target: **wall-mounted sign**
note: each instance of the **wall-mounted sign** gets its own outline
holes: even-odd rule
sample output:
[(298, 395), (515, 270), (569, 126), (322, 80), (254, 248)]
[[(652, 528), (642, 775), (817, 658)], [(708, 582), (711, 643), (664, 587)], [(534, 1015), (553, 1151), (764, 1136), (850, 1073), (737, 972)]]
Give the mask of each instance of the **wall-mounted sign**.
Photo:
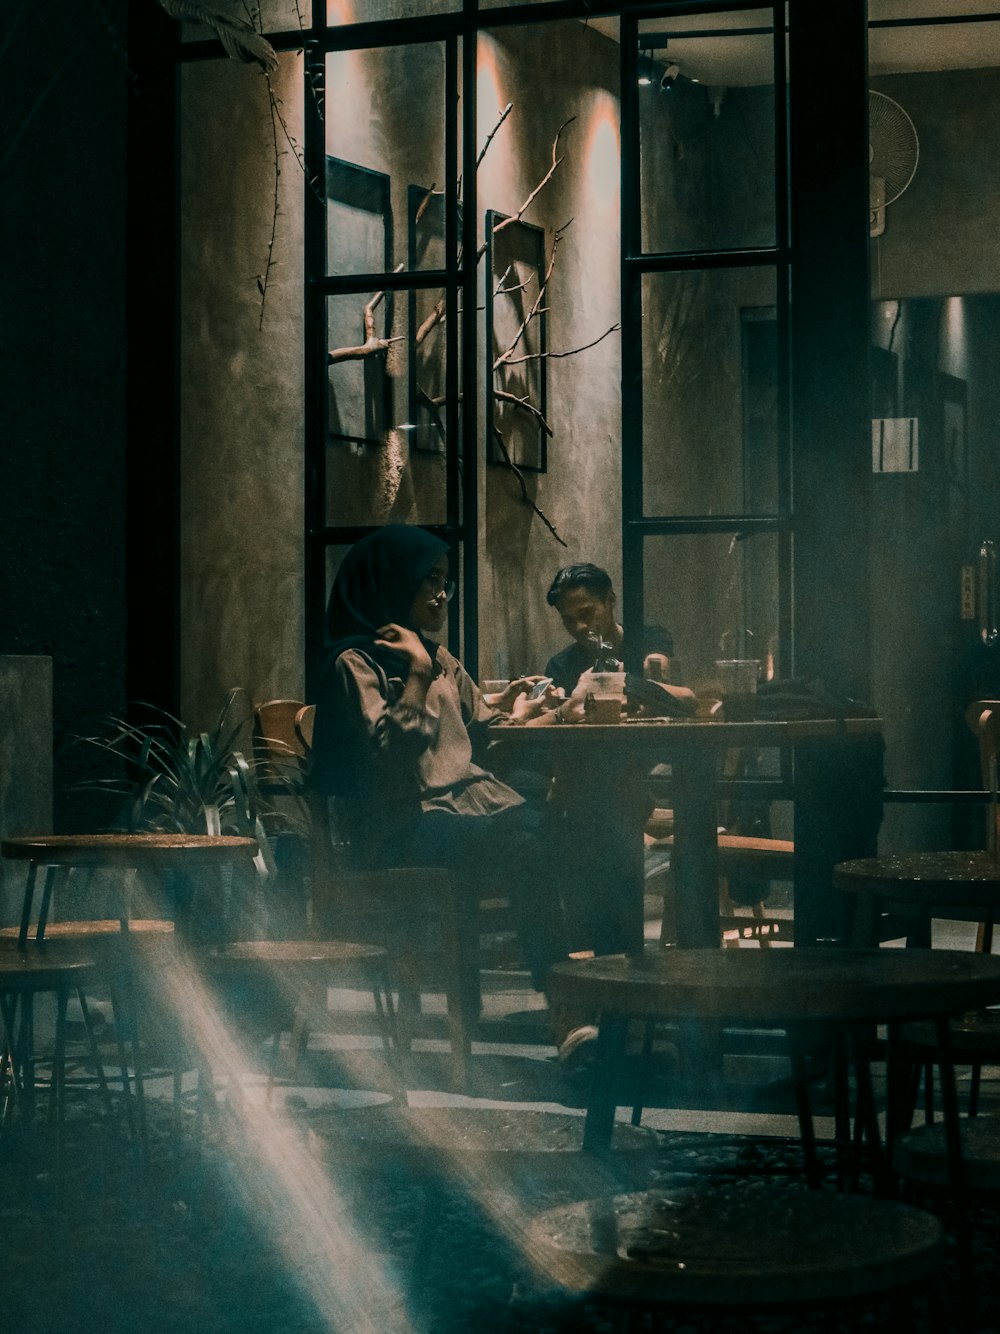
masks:
[(915, 417), (884, 417), (872, 419), (872, 470), (876, 473), (899, 472), (916, 472), (919, 467), (919, 420)]

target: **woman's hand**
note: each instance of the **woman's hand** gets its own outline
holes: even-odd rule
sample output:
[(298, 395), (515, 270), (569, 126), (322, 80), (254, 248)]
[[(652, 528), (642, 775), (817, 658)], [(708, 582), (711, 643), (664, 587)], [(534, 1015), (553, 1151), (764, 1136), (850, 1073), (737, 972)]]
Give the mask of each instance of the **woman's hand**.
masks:
[[(550, 682), (542, 695), (535, 699), (530, 698), (525, 694), (521, 694), (514, 699), (510, 712), (512, 717), (523, 722), (549, 711), (562, 702), (563, 696), (562, 690), (553, 686)], [(540, 680), (545, 678), (535, 678)]]
[(491, 707), (503, 712), (512, 713), (517, 700), (529, 693), (535, 684), (544, 678), (540, 676), (525, 676), (509, 682), (505, 689), (501, 692), (484, 696), (485, 702)]
[(429, 680), (433, 674), (433, 663), (420, 637), (417, 632), (395, 623), (391, 623), (377, 629), (378, 637), (375, 641), (376, 646), (389, 648), (407, 657), (410, 663), (410, 672)]

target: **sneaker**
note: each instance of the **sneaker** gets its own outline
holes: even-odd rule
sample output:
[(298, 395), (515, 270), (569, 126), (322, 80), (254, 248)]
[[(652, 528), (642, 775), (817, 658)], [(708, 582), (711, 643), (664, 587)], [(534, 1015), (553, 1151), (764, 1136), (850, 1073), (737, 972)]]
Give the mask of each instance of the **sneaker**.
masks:
[(592, 1072), (596, 1056), (596, 1044), (598, 1036), (598, 1028), (591, 1023), (572, 1028), (558, 1045), (558, 1060), (563, 1071), (570, 1076), (586, 1075)]

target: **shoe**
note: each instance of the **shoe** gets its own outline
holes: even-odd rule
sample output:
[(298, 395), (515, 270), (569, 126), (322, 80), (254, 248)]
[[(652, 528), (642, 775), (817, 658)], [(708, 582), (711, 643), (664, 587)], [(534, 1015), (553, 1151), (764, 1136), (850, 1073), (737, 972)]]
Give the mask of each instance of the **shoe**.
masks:
[(558, 1046), (558, 1060), (563, 1072), (573, 1078), (591, 1075), (595, 1064), (598, 1029), (593, 1023), (575, 1027), (568, 1032)]

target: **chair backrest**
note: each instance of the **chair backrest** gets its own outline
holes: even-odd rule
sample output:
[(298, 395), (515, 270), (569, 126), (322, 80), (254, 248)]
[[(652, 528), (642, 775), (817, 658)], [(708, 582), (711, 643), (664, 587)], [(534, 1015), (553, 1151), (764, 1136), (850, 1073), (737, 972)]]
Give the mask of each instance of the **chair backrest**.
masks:
[(1000, 700), (978, 700), (971, 703), (965, 711), (966, 720), (978, 742), (983, 786), (990, 795), (986, 818), (986, 849), (995, 856), (1000, 855), (1000, 811), (998, 807), (998, 752), (1000, 748)]
[(303, 749), (302, 750), (303, 757), (307, 758), (311, 752), (313, 740), (315, 715), (315, 705), (303, 705), (295, 715), (294, 728), (296, 736)]
[(301, 700), (287, 699), (276, 699), (257, 704), (255, 711), (255, 738), (258, 748), (258, 760), (263, 761), (274, 776), (287, 779), (294, 770), (301, 767), (309, 752), (296, 726), (297, 716), (306, 708)]

